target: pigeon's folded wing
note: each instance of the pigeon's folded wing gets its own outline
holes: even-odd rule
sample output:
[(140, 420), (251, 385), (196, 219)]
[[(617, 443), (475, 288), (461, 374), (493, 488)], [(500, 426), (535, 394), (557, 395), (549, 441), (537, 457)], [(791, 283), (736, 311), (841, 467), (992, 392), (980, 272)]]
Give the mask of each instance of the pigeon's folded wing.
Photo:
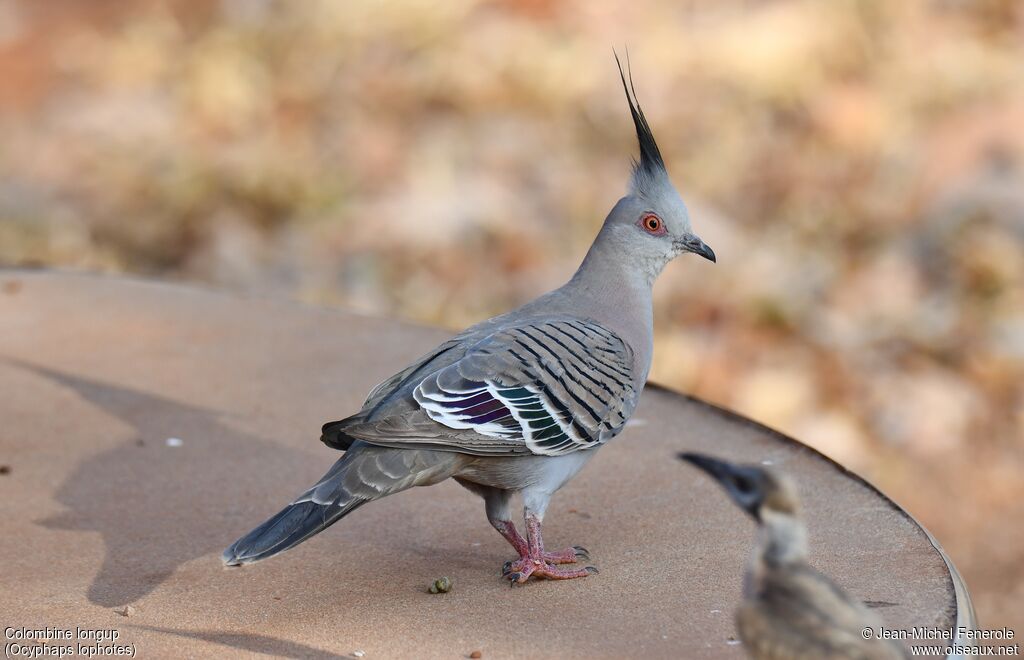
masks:
[(415, 385), (424, 374), (458, 359), (464, 352), (461, 335), (442, 344), (394, 375), (378, 384), (371, 390), (358, 413), (345, 419), (325, 423), (322, 428), (321, 441), (333, 449), (348, 450), (357, 438), (346, 432), (350, 428), (365, 424), (367, 420), (372, 419), (381, 408), (389, 409), (392, 414), (401, 414), (397, 409), (402, 407), (400, 399), (395, 400), (411, 383)]
[(343, 430), (348, 435), (378, 445), (430, 447), (483, 455), (524, 454), (559, 455), (599, 445), (619, 433), (635, 407), (639, 395), (634, 385), (632, 350), (617, 335), (595, 322), (571, 318), (554, 318), (519, 324), (490, 333), (467, 349), (460, 359), (424, 375), (412, 389), (410, 405), (396, 404), (391, 412), (387, 403)]

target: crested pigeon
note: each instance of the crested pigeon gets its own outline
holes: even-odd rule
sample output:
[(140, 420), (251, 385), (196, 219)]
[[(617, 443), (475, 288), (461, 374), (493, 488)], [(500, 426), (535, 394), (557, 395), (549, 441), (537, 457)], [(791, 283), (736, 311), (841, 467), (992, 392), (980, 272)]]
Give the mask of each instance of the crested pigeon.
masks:
[[(292, 547), (319, 532), (363, 504), (414, 486), (433, 485), (450, 477), (484, 499), (487, 519), (519, 554), (502, 572), (513, 584), (525, 582), (531, 576), (555, 579), (584, 577), (597, 571), (593, 566), (566, 568), (558, 566), (590, 558), (579, 545), (555, 552), (546, 551), (541, 535), (542, 521), (552, 495), (576, 474), (603, 444), (620, 433), (634, 411), (651, 365), (653, 342), (652, 284), (666, 265), (682, 253), (694, 253), (715, 262), (715, 253), (693, 232), (686, 207), (667, 175), (665, 163), (620, 62), (619, 71), (639, 142), (640, 156), (634, 161), (629, 191), (610, 211), (583, 262), (569, 282), (513, 311), (470, 327), (374, 388), (357, 414), (324, 425), (321, 440), (329, 446), (346, 452), (318, 482), (277, 514), (232, 544), (222, 556), (228, 566), (255, 562)], [(516, 493), (523, 498), (526, 535), (522, 536), (511, 519), (510, 499)]]
[(837, 660), (896, 660), (906, 657), (904, 650), (892, 639), (879, 639), (881, 622), (864, 605), (844, 592), (827, 577), (807, 564), (806, 531), (800, 515), (800, 505), (795, 486), (788, 476), (756, 466), (740, 466), (695, 453), (683, 453), (678, 456), (706, 472), (724, 488), (735, 503), (755, 519), (759, 528), (758, 542), (745, 575), (743, 601), (736, 612), (737, 630), (748, 654), (757, 660), (781, 660), (830, 658)]

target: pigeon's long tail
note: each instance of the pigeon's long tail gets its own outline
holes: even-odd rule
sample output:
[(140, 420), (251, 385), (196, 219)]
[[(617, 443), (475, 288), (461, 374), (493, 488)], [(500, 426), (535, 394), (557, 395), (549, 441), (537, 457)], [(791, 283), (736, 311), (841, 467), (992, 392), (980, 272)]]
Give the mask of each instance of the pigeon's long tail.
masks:
[(452, 452), (382, 448), (359, 443), (333, 465), (320, 481), (275, 515), (233, 543), (221, 556), (226, 565), (238, 565), (255, 562), (285, 551), (325, 529), (364, 503), (419, 485), (430, 485), (453, 475), (461, 456)]

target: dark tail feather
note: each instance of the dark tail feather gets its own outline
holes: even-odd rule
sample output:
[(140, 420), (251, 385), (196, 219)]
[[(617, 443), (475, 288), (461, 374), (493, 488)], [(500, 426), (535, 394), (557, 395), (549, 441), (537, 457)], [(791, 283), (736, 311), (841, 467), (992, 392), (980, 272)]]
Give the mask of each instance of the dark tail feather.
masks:
[(224, 551), (222, 558), (226, 565), (233, 566), (256, 562), (291, 548), (328, 527), (365, 502), (365, 500), (355, 500), (345, 506), (323, 505), (308, 501), (304, 501), (291, 504), (237, 541)]
[(319, 482), (278, 513), (232, 544), (221, 556), (225, 564), (234, 566), (259, 561), (293, 547), (325, 529), (365, 503), (416, 485), (434, 483), (450, 476), (457, 462), (457, 455), (451, 452), (437, 452), (426, 450), (405, 450), (361, 445), (352, 448), (334, 464)]
[(328, 446), (334, 449), (347, 451), (356, 439), (344, 433), (344, 429), (350, 424), (352, 418), (347, 418), (342, 420), (327, 423), (323, 425), (322, 430), (321, 441)]
[(291, 548), (328, 527), (372, 498), (353, 495), (344, 487), (345, 475), (350, 465), (359, 461), (358, 455), (347, 455), (339, 459), (318, 483), (282, 510), (236, 541), (223, 552), (222, 559), (225, 564), (232, 566), (255, 562)]

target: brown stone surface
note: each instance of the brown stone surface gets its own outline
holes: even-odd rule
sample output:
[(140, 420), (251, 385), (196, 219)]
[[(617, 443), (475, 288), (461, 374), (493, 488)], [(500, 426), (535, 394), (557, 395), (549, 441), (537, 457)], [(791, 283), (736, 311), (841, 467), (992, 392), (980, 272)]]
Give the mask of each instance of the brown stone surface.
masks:
[[(11, 471), (0, 476), (0, 557), (3, 579), (0, 624), (6, 626), (114, 629), (144, 657), (271, 654), (288, 657), (345, 656), (362, 650), (367, 658), (459, 658), (479, 649), (484, 657), (741, 657), (731, 622), (754, 529), (713, 483), (673, 458), (677, 450), (694, 449), (744, 461), (769, 461), (795, 475), (804, 494), (814, 563), (863, 600), (893, 603), (880, 611), (889, 626), (950, 625), (955, 614), (952, 583), (942, 557), (915, 523), (876, 492), (812, 451), (755, 424), (670, 392), (648, 388), (631, 428), (605, 448), (554, 500), (548, 514), (546, 538), (551, 545), (583, 544), (602, 573), (567, 583), (535, 582), (511, 590), (498, 572), (510, 549), (486, 522), (481, 501), (453, 483), (409, 491), (366, 506), (311, 541), (267, 562), (239, 569), (222, 568), (219, 551), (317, 479), (337, 455), (317, 442), (320, 423), (355, 410), (370, 387), (446, 336), (443, 331), (274, 300), (236, 297), (180, 286), (80, 275), (0, 272), (0, 460)], [(450, 594), (427, 594), (430, 581), (445, 574), (455, 582)]]

